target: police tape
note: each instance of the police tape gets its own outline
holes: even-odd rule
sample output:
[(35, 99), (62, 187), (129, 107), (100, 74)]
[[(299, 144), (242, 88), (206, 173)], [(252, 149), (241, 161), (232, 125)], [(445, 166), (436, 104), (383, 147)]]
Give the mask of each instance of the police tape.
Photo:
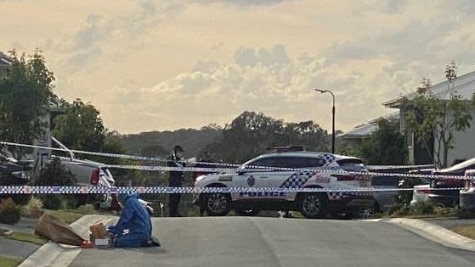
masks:
[[(309, 169), (297, 168), (268, 167), (264, 166), (248, 166), (244, 169), (237, 169), (241, 165), (225, 163), (211, 162), (194, 162), (194, 164), (198, 163), (210, 167), (178, 167), (160, 166), (138, 165), (106, 165), (105, 163), (103, 167), (125, 169), (132, 169), (146, 171), (169, 171), (188, 172), (211, 173), (221, 173), (219, 174), (259, 171), (283, 171), (306, 172), (322, 172), (334, 174), (348, 175), (349, 174), (354, 175), (354, 180), (368, 180), (368, 176), (378, 179), (381, 177), (392, 177), (396, 176), (402, 178), (419, 178), (428, 179), (451, 180), (473, 180), (475, 177), (471, 176), (423, 174), (411, 173), (397, 173), (375, 172), (371, 170), (382, 170), (411, 168), (416, 169), (433, 166), (434, 165), (371, 165), (367, 166), (370, 171), (352, 171), (337, 169), (334, 167), (321, 167)], [(143, 161), (149, 161), (168, 162), (169, 160), (162, 158), (109, 153), (95, 152), (48, 147), (9, 142), (0, 141), (0, 144), (11, 146), (18, 146), (22, 147), (47, 149), (57, 151), (73, 152), (79, 154), (86, 154), (100, 156), (131, 159)]]
[[(71, 152), (77, 154), (83, 154), (88, 155), (108, 157), (117, 158), (128, 159), (142, 161), (167, 162), (171, 160), (161, 157), (151, 157), (132, 155), (111, 153), (97, 152), (85, 151), (79, 150), (58, 148), (52, 147), (32, 145), (26, 144), (16, 143), (12, 142), (0, 141), (0, 145), (11, 146), (16, 146), (30, 148), (46, 149), (46, 150), (66, 152)], [(224, 163), (215, 162), (217, 163), (203, 162), (189, 162), (192, 163), (199, 163), (205, 165), (210, 165), (219, 166), (227, 168), (235, 168), (241, 165), (236, 164)]]
[[(53, 151), (74, 152), (72, 153), (98, 156), (118, 158), (129, 159), (143, 161), (147, 161), (168, 162), (169, 160), (165, 158), (157, 157), (149, 157), (133, 155), (110, 153), (75, 150), (42, 146), (33, 145), (2, 141), (0, 141), (1, 145), (11, 146), (15, 146), (31, 148), (36, 148), (45, 149)], [(428, 164), (424, 165), (367, 165), (366, 167), (370, 170), (383, 170), (406, 169), (417, 169), (432, 168), (435, 166), (432, 164)], [(241, 166), (240, 164), (224, 163), (220, 162), (190, 162), (193, 163), (198, 163), (202, 165), (206, 165), (216, 167), (221, 167), (218, 169), (232, 169), (237, 168)], [(259, 166), (245, 166), (248, 168), (268, 169), (289, 170), (297, 170), (299, 169), (282, 168)], [(194, 170), (188, 169), (184, 169), (184, 171), (192, 171)]]
[(465, 189), (461, 187), (443, 188), (371, 188), (367, 187), (351, 188), (285, 188), (257, 187), (253, 188), (245, 187), (160, 187), (144, 187), (140, 186), (136, 187), (111, 187), (89, 186), (37, 186), (22, 185), (18, 186), (0, 186), (0, 195), (11, 194), (113, 194), (128, 193), (151, 194), (181, 194), (222, 193), (251, 193), (255, 194), (260, 193), (269, 193), (270, 196), (274, 193), (357, 193), (391, 192), (408, 191), (451, 191)]
[[(369, 180), (369, 178), (374, 179), (381, 179), (384, 177), (397, 177), (401, 179), (408, 178), (420, 178), (442, 180), (451, 180), (456, 181), (475, 180), (475, 176), (446, 175), (407, 173), (395, 173), (373, 172), (363, 171), (359, 172), (355, 171), (350, 171), (338, 169), (334, 169), (334, 167), (325, 167), (306, 169), (284, 168), (260, 168), (258, 167), (242, 169), (213, 168), (195, 167), (179, 167), (157, 166), (131, 165), (105, 165), (109, 168), (141, 170), (142, 171), (153, 171), (176, 172), (194, 172), (203, 174), (208, 173), (214, 173), (218, 175), (251, 174), (260, 171), (264, 172), (277, 171), (287, 171), (295, 173), (297, 175), (301, 174), (314, 175), (317, 173), (325, 173), (339, 175), (353, 175), (353, 180)], [(289, 174), (290, 177), (293, 174)]]

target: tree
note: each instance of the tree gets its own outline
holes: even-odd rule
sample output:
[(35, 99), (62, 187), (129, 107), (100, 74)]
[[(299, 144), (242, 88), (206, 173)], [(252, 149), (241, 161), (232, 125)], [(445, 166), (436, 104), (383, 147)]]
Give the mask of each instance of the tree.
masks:
[(399, 121), (395, 120), (380, 119), (377, 122), (378, 127), (376, 131), (371, 134), (368, 138), (364, 139), (359, 153), (365, 160), (366, 164), (381, 165), (399, 165), (406, 164), (407, 158), (407, 153), (404, 136), (400, 133), (399, 126), (400, 128)]
[(327, 134), (325, 131), (311, 121), (296, 123), (285, 123), (281, 120), (277, 120), (260, 113), (245, 111), (224, 127), (222, 136), (212, 143), (206, 146), (205, 150), (210, 152), (218, 158), (226, 162), (242, 163), (247, 160), (265, 152), (269, 147), (292, 145), (301, 145), (306, 147), (310, 150), (323, 150), (328, 147)]
[(407, 130), (413, 133), (417, 142), (424, 147), (430, 154), (432, 151), (431, 147), (434, 146), (434, 155), (430, 155), (434, 158), (434, 164), (438, 167), (446, 167), (448, 163), (448, 151), (454, 147), (454, 131), (465, 131), (469, 128), (472, 117), (470, 113), (470, 109), (475, 101), (471, 100), (464, 100), (458, 92), (454, 89), (454, 85), (456, 78), (455, 63), (453, 62), (447, 66), (445, 73), (447, 81), (447, 94), (442, 96), (437, 96), (432, 93), (430, 80), (424, 79), (421, 87), (419, 87), (414, 98), (403, 100), (403, 106), (406, 111), (405, 118), (407, 125)]
[[(47, 113), (50, 102), (57, 98), (52, 91), (55, 78), (52, 72), (47, 69), (45, 59), (38, 49), (27, 61), (25, 54), (18, 57), (15, 51), (10, 51), (10, 58), (12, 63), (10, 76), (0, 80), (0, 139), (16, 143), (32, 143), (32, 140), (41, 136), (45, 122), (40, 121), (41, 116)], [(9, 152), (17, 159), (21, 159), (27, 150), (18, 146), (8, 148)]]
[(62, 105), (65, 110), (63, 114), (57, 116), (53, 121), (53, 127), (52, 134), (65, 145), (70, 149), (79, 150), (92, 151), (96, 152), (101, 151), (104, 143), (105, 133), (106, 131), (98, 110), (91, 104), (86, 104), (81, 101), (81, 99), (76, 99), (72, 104), (63, 101)]

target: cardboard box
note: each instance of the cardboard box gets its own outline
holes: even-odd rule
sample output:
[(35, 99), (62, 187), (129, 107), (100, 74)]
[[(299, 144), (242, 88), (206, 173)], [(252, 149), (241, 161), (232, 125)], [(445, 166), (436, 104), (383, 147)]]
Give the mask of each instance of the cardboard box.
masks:
[(95, 246), (102, 246), (109, 247), (111, 243), (110, 239), (108, 238), (101, 238), (99, 239), (95, 239), (94, 242)]
[(89, 228), (91, 233), (94, 237), (96, 239), (103, 239), (107, 237), (107, 230), (106, 226), (101, 223), (99, 224), (91, 225)]

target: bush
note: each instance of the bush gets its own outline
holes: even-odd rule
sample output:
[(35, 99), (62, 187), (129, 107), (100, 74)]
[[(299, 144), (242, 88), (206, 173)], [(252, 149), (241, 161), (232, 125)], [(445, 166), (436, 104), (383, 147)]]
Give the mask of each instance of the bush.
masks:
[(422, 215), (435, 214), (435, 206), (429, 201), (423, 201), (419, 202), (416, 202), (412, 207), (411, 205), (411, 210), (413, 215)]
[(76, 179), (74, 175), (70, 171), (65, 169), (61, 162), (59, 158), (54, 158), (41, 172), (38, 178), (35, 178), (34, 185), (47, 186), (68, 186), (76, 184)]
[(18, 222), (20, 220), (21, 216), (21, 211), (20, 209), (14, 202), (11, 198), (2, 198), (0, 201), (0, 222), (3, 223), (10, 224), (14, 224)]
[(42, 200), (38, 197), (32, 197), (29, 202), (25, 205), (25, 210), (26, 208), (27, 215), (33, 218), (39, 218), (43, 212), (41, 209), (42, 209), (44, 205)]
[(76, 198), (72, 195), (47, 194), (43, 195), (42, 194), (39, 198), (43, 203), (43, 207), (46, 209), (56, 210), (63, 209), (75, 209), (77, 206), (77, 202)]
[[(6, 174), (2, 173), (1, 175), (0, 173), (0, 185), (26, 185), (29, 181), (26, 179), (19, 178), (11, 174)], [(11, 197), (14, 202), (18, 205), (26, 205), (32, 196), (29, 194), (9, 194), (7, 195), (3, 195), (4, 198), (9, 198)]]
[[(65, 169), (58, 158), (54, 158), (41, 172), (38, 178), (35, 179), (33, 183), (34, 185), (45, 186), (70, 186), (76, 184), (76, 180), (74, 175), (69, 171)], [(44, 208), (49, 209), (55, 210), (67, 208), (75, 208), (76, 204), (76, 201), (72, 195), (45, 194), (38, 197), (44, 202)]]

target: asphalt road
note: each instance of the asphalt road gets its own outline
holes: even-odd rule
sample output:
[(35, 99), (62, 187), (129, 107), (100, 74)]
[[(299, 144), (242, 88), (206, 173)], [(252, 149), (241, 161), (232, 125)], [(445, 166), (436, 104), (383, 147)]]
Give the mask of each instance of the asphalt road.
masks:
[(162, 247), (131, 249), (86, 249), (75, 251), (69, 262), (63, 258), (53, 266), (84, 266), (112, 266), (116, 267), (129, 266), (302, 266), (429, 266), (473, 266), (475, 262), (475, 252), (447, 247), (431, 241), (396, 225), (384, 222), (327, 220), (306, 220), (252, 217), (194, 217), (192, 218), (153, 218), (154, 234), (161, 241)]

